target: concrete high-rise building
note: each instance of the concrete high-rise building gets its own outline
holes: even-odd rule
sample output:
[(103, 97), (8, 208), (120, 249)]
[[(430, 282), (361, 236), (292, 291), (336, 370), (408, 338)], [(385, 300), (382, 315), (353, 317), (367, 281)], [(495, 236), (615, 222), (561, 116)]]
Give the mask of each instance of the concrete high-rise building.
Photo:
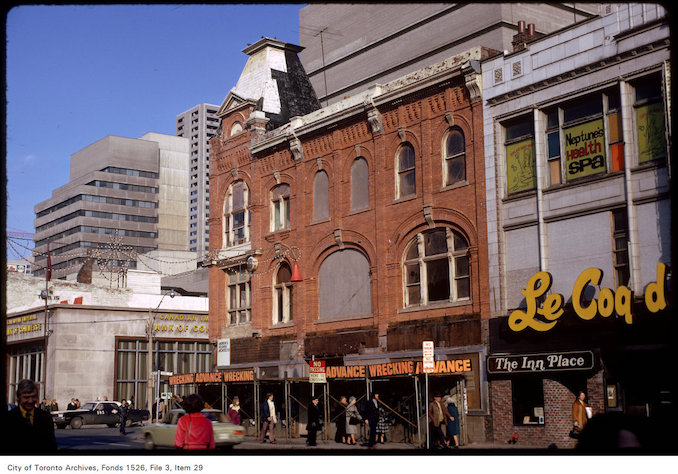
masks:
[(378, 83), (382, 84), (450, 57), (477, 46), (481, 46), (499, 51), (512, 50), (512, 41), (521, 21), (534, 26), (537, 36), (547, 34), (598, 14), (601, 4), (595, 3), (438, 3), (310, 4), (300, 9), (300, 44), (304, 49), (300, 53), (300, 59), (323, 106), (357, 94)]
[(51, 198), (36, 205), (34, 227), (35, 259), (34, 274), (41, 277), (46, 273), (48, 244), (51, 260), (52, 278), (69, 278), (77, 273), (90, 254), (99, 267), (122, 268), (136, 268), (136, 255), (157, 249), (172, 250), (186, 250), (188, 212), (185, 203), (188, 198), (188, 139), (155, 133), (147, 133), (138, 139), (113, 136), (108, 136), (71, 155), (69, 183), (53, 191)]
[(209, 216), (209, 166), (210, 138), (216, 135), (219, 125), (217, 113), (220, 106), (202, 103), (176, 116), (176, 136), (189, 138), (189, 195), (187, 204), (189, 217), (188, 230), (188, 249), (202, 255), (209, 251), (209, 227), (207, 223)]

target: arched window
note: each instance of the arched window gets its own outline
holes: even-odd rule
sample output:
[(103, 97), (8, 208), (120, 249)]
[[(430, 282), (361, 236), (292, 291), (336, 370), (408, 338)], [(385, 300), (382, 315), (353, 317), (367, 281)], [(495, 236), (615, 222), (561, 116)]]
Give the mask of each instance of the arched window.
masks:
[(397, 164), (397, 194), (398, 198), (406, 197), (416, 194), (415, 167), (415, 155), (414, 148), (409, 143), (405, 143), (400, 149), (398, 153)]
[(280, 266), (276, 274), (274, 289), (274, 308), (273, 323), (275, 324), (291, 322), (293, 319), (293, 285), (291, 281), (291, 270), (289, 265), (284, 261)]
[(445, 178), (445, 185), (448, 186), (458, 182), (462, 182), (466, 180), (466, 169), (465, 142), (464, 133), (460, 130), (454, 127), (447, 135), (445, 141), (445, 168), (444, 172)]
[(369, 170), (367, 162), (363, 157), (359, 157), (354, 160), (351, 169), (351, 210), (354, 211), (369, 208)]
[(417, 234), (405, 251), (403, 267), (404, 283), (404, 303), (406, 307), (427, 305), (433, 302), (456, 301), (470, 298), (470, 275), (468, 249), (468, 243), (462, 235), (448, 228), (438, 228)]
[(232, 136), (236, 134), (241, 132), (243, 129), (242, 124), (239, 122), (237, 121), (233, 123), (230, 130), (230, 135), (228, 136)]
[(319, 318), (331, 318), (348, 316), (367, 315), (372, 314), (371, 297), (371, 279), (368, 259), (360, 252), (353, 249), (344, 249), (331, 254), (322, 262), (319, 272)]
[(329, 181), (327, 173), (321, 170), (316, 173), (314, 180), (313, 199), (313, 219), (316, 221), (329, 218)]
[(271, 192), (271, 231), (276, 231), (289, 228), (290, 226), (290, 188), (288, 184), (280, 184), (273, 188)]
[(224, 246), (229, 247), (250, 241), (249, 228), (250, 221), (248, 207), (249, 192), (246, 184), (242, 181), (238, 181), (229, 186), (224, 205)]

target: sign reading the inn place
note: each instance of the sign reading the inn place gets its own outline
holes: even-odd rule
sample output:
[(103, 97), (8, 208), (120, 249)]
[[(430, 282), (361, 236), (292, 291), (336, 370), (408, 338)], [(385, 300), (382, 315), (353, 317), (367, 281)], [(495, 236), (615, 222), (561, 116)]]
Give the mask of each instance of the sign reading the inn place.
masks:
[(594, 367), (594, 354), (590, 351), (584, 351), (582, 352), (567, 352), (535, 354), (503, 355), (489, 356), (487, 359), (487, 370), (489, 374), (526, 373), (571, 370), (588, 370)]
[[(527, 304), (526, 310), (516, 310), (511, 313), (508, 320), (509, 328), (513, 331), (518, 332), (528, 328), (542, 332), (547, 331), (554, 327), (564, 312), (563, 307), (564, 296), (556, 293), (550, 294), (543, 299), (543, 303), (539, 305), (540, 298), (546, 295), (552, 284), (552, 275), (547, 272), (537, 272), (528, 282), (525, 289), (521, 290)], [(627, 324), (633, 324), (633, 294), (631, 290), (623, 285), (618, 287), (616, 292), (608, 288), (602, 288), (596, 298), (588, 302), (583, 301), (583, 296), (588, 285), (599, 286), (603, 274), (602, 270), (595, 268), (590, 268), (583, 271), (576, 280), (572, 292), (572, 304), (574, 311), (578, 317), (584, 320), (590, 320), (599, 315), (605, 318), (615, 314), (623, 318)], [(665, 287), (666, 265), (660, 262), (657, 265), (657, 281), (647, 285), (644, 297), (645, 305), (650, 312), (655, 313), (666, 308), (667, 304), (665, 293)], [(543, 320), (537, 319), (538, 314)]]

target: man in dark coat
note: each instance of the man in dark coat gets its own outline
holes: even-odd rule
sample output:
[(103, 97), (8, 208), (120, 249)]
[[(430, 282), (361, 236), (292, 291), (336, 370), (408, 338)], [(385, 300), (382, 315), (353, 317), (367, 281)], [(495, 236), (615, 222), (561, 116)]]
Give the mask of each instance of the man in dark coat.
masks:
[(120, 433), (124, 435), (126, 435), (126, 429), (125, 431), (128, 414), (128, 408), (127, 401), (123, 399), (121, 403), (121, 406), (119, 411), (120, 421)]
[(366, 403), (365, 408), (365, 416), (366, 422), (369, 427), (370, 431), (368, 444), (368, 448), (374, 449), (376, 447), (377, 431), (376, 433), (379, 416), (379, 406), (378, 408), (379, 400), (379, 394), (376, 392), (374, 392), (370, 401)]
[(10, 435), (5, 446), (8, 453), (54, 453), (57, 449), (53, 420), (51, 414), (37, 407), (38, 395), (38, 387), (32, 380), (24, 379), (17, 384), (17, 395), (18, 405), (8, 413), (8, 425), (5, 433)]
[(319, 399), (317, 395), (311, 396), (311, 402), (308, 409), (308, 420), (307, 429), (308, 433), (307, 446), (316, 446), (316, 442), (317, 432), (320, 426), (320, 420)]

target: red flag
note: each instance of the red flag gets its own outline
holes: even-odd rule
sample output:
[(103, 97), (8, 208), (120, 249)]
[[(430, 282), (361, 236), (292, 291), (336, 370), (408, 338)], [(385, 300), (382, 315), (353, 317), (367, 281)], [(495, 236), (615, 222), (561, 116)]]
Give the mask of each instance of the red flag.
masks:
[(46, 281), (50, 281), (51, 280), (52, 272), (51, 258), (49, 250), (49, 242), (47, 245), (47, 266), (46, 277)]

